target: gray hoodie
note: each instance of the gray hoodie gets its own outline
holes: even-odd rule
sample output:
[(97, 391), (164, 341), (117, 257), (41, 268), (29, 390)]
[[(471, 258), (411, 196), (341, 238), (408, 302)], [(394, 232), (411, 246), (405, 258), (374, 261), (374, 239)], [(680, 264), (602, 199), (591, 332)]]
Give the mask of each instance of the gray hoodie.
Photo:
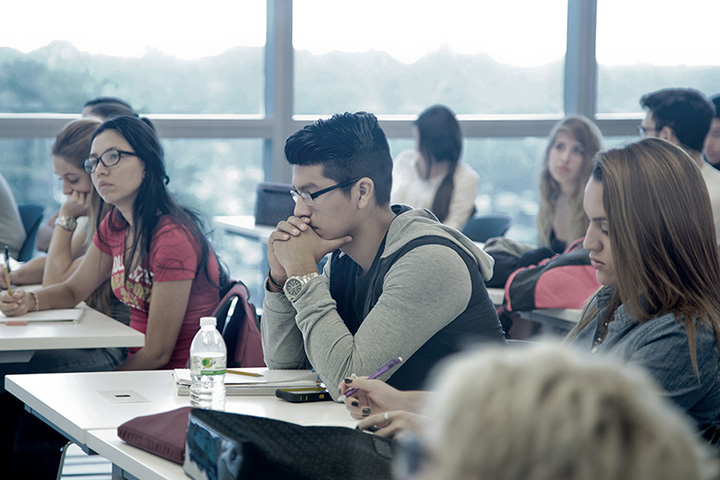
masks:
[[(308, 281), (293, 304), (281, 293), (266, 292), (261, 326), (265, 361), (269, 368), (315, 368), (333, 395), (337, 393), (336, 387), (342, 379), (352, 374), (369, 375), (391, 358), (399, 356), (408, 361), (417, 352), (443, 331), (458, 318), (467, 313), (471, 304), (487, 322), (486, 337), (503, 344), (502, 330), (481, 278), (491, 278), (493, 259), (455, 229), (442, 225), (428, 210), (412, 210), (403, 206), (392, 206), (397, 215), (389, 227), (380, 261), (390, 258), (409, 243), (428, 236), (436, 237), (467, 254), (464, 259), (455, 249), (436, 243), (422, 244), (406, 252), (381, 271), (381, 291), (353, 336), (338, 312), (336, 301), (330, 293), (331, 261), (326, 265), (323, 276)], [(459, 350), (465, 337), (456, 330), (449, 335), (454, 339), (453, 351)], [(397, 369), (379, 377), (387, 381)], [(418, 382), (425, 379), (426, 372), (419, 372)], [(478, 334), (476, 330), (468, 332), (468, 337)]]

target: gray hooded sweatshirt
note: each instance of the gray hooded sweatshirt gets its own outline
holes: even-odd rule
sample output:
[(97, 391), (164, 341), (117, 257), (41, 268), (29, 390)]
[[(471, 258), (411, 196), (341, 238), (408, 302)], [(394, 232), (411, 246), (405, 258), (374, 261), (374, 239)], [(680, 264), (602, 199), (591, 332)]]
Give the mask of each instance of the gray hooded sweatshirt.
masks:
[(341, 317), (339, 311), (348, 312), (348, 304), (354, 292), (353, 271), (333, 272), (346, 256), (338, 251), (326, 265), (323, 275), (308, 282), (292, 304), (283, 293), (266, 292), (261, 327), (265, 362), (269, 368), (280, 369), (315, 368), (333, 396), (342, 379), (353, 374), (370, 375), (388, 360), (399, 356), (405, 360), (402, 366), (378, 378), (402, 389), (421, 389), (429, 369), (441, 358), (457, 351), (474, 341), (488, 341), (505, 344), (503, 332), (482, 280), (492, 277), (493, 259), (457, 230), (443, 225), (427, 210), (415, 210), (397, 205), (392, 208), (398, 214), (391, 224), (373, 265), (366, 274), (373, 277), (362, 282), (368, 287), (357, 313), (360, 325), (351, 325), (351, 319)]

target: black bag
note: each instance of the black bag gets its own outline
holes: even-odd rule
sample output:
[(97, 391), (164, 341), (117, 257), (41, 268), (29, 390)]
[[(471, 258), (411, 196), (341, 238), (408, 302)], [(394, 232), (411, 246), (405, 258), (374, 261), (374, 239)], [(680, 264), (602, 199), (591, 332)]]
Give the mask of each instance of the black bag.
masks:
[(389, 440), (345, 427), (304, 426), (272, 419), (207, 410), (193, 409), (190, 414), (185, 453), (184, 472), (195, 480), (205, 479), (214, 480), (244, 479), (283, 480), (293, 479), (304, 480), (368, 479), (379, 480), (391, 478), (391, 445)]
[(256, 225), (262, 225), (275, 226), (280, 221), (285, 220), (293, 214), (295, 205), (290, 192), (292, 186), (288, 184), (274, 183), (259, 183), (256, 188), (256, 200), (254, 213)]

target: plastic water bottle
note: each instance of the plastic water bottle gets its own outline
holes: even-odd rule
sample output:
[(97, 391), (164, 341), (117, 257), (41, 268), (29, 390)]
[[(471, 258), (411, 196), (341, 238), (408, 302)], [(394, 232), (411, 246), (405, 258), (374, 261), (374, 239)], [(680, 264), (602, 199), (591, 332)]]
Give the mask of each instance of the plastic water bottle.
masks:
[(224, 380), (226, 369), (227, 352), (225, 343), (221, 335), (216, 328), (216, 319), (212, 317), (201, 317), (200, 323), (201, 328), (195, 336), (190, 346), (191, 377), (192, 381), (190, 392), (190, 402), (193, 407), (224, 411), (225, 407), (225, 385)]

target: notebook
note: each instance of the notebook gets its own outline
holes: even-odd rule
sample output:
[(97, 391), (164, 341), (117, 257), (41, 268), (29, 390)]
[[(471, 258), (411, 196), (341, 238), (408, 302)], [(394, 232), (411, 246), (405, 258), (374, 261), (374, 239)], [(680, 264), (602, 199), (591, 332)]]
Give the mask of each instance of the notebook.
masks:
[[(230, 373), (226, 373), (225, 377), (226, 391), (226, 396), (245, 395), (266, 395), (275, 396), (276, 389), (281, 388), (314, 388), (320, 384), (317, 374), (309, 370), (272, 370), (265, 368), (245, 368), (236, 370), (261, 374), (261, 377), (255, 377)], [(174, 374), (176, 394), (180, 396), (188, 396), (191, 383), (190, 369), (175, 369)]]
[(74, 308), (72, 309), (63, 309), (47, 310), (36, 312), (29, 312), (21, 316), (7, 317), (0, 311), (0, 323), (13, 322), (78, 322), (84, 314), (84, 308)]

